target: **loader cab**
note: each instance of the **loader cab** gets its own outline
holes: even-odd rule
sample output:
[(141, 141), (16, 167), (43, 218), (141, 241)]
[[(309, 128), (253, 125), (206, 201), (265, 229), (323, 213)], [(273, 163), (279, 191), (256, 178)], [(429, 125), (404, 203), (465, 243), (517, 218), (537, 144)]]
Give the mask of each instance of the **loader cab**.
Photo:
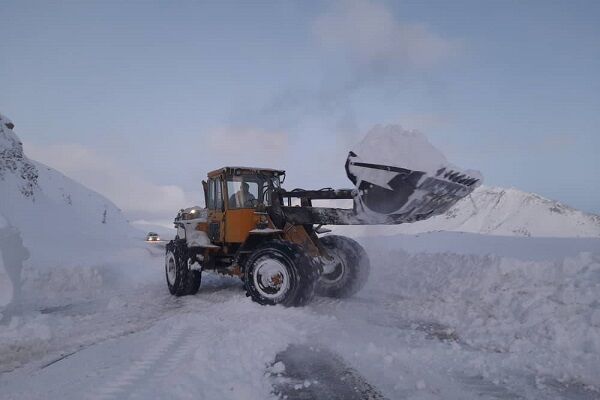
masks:
[(279, 188), (285, 176), (285, 171), (269, 169), (241, 167), (225, 167), (208, 173), (208, 180), (203, 182), (205, 193), (206, 208), (208, 209), (208, 235), (212, 242), (225, 243), (244, 243), (250, 231), (256, 228), (258, 222), (266, 207), (270, 206), (273, 200), (273, 190)]

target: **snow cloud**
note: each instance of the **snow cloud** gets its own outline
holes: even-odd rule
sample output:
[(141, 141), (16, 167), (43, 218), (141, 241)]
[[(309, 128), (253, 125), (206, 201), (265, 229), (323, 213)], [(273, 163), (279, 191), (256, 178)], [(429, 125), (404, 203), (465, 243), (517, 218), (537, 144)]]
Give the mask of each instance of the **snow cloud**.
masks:
[(191, 196), (178, 186), (172, 185), (159, 185), (138, 173), (132, 172), (131, 168), (109, 157), (79, 144), (58, 144), (47, 146), (41, 146), (28, 144), (26, 151), (29, 157), (48, 165), (60, 171), (69, 177), (98, 192), (107, 197), (123, 210), (133, 217), (153, 215), (161, 215), (165, 213), (173, 214), (179, 209), (194, 203), (193, 198), (201, 198), (197, 196)]
[(460, 46), (456, 41), (447, 39), (432, 31), (423, 24), (402, 22), (382, 3), (366, 0), (336, 2), (334, 7), (317, 18), (313, 25), (313, 31), (317, 40), (324, 49), (335, 54), (340, 53), (348, 57), (350, 61), (363, 65), (374, 67), (393, 68), (402, 68), (406, 66), (421, 67), (430, 67), (456, 53)]

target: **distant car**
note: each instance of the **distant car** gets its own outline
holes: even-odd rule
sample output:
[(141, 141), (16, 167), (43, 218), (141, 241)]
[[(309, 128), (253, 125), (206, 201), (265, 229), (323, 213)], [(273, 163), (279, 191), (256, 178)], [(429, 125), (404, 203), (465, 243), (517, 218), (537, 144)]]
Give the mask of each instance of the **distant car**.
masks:
[(146, 241), (149, 242), (155, 242), (160, 241), (160, 237), (157, 233), (153, 232), (149, 232), (146, 237)]

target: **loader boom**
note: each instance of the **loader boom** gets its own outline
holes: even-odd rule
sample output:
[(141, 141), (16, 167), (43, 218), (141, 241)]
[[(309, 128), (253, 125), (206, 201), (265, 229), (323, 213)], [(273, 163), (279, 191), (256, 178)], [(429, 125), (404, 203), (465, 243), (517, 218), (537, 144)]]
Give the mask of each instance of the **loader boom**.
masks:
[[(354, 189), (331, 189), (311, 190), (295, 189), (291, 191), (281, 189), (275, 190), (272, 212), (275, 216), (274, 220), (284, 220), (292, 224), (309, 225), (392, 225), (420, 221), (445, 212), (460, 200), (470, 194), (475, 188), (479, 180), (456, 172), (443, 169), (438, 170), (435, 176), (428, 176), (424, 172), (373, 164), (351, 163), (352, 152), (346, 165), (346, 169), (349, 179), (358, 187)], [(389, 173), (393, 175), (386, 188), (366, 181), (359, 182), (349, 169), (351, 165)], [(318, 207), (313, 207), (312, 200), (341, 200), (353, 199), (352, 209)], [(293, 198), (300, 199), (300, 207), (291, 206)]]

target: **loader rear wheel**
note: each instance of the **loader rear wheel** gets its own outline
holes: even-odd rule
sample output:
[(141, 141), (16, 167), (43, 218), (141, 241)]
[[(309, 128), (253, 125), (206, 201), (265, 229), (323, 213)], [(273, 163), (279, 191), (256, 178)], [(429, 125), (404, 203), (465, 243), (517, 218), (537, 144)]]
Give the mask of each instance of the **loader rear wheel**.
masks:
[(166, 246), (165, 267), (165, 273), (168, 287), (171, 294), (177, 296), (193, 295), (198, 292), (201, 281), (201, 272), (196, 270), (191, 270), (189, 264), (189, 258), (186, 253), (185, 249), (174, 241), (170, 241)]
[(353, 239), (347, 237), (334, 235), (330, 235), (320, 238), (320, 242), (328, 251), (331, 260), (324, 265), (323, 271), (317, 284), (316, 292), (318, 295), (337, 298), (344, 298), (352, 296), (360, 290), (365, 285), (369, 275), (370, 269), (370, 263), (367, 254), (361, 245)]
[(318, 278), (318, 266), (306, 254), (302, 247), (294, 243), (280, 240), (271, 240), (259, 246), (251, 255), (245, 263), (244, 285), (248, 296), (254, 301), (260, 304), (267, 305), (281, 304), (285, 306), (302, 306), (306, 304), (312, 299), (316, 282)]

